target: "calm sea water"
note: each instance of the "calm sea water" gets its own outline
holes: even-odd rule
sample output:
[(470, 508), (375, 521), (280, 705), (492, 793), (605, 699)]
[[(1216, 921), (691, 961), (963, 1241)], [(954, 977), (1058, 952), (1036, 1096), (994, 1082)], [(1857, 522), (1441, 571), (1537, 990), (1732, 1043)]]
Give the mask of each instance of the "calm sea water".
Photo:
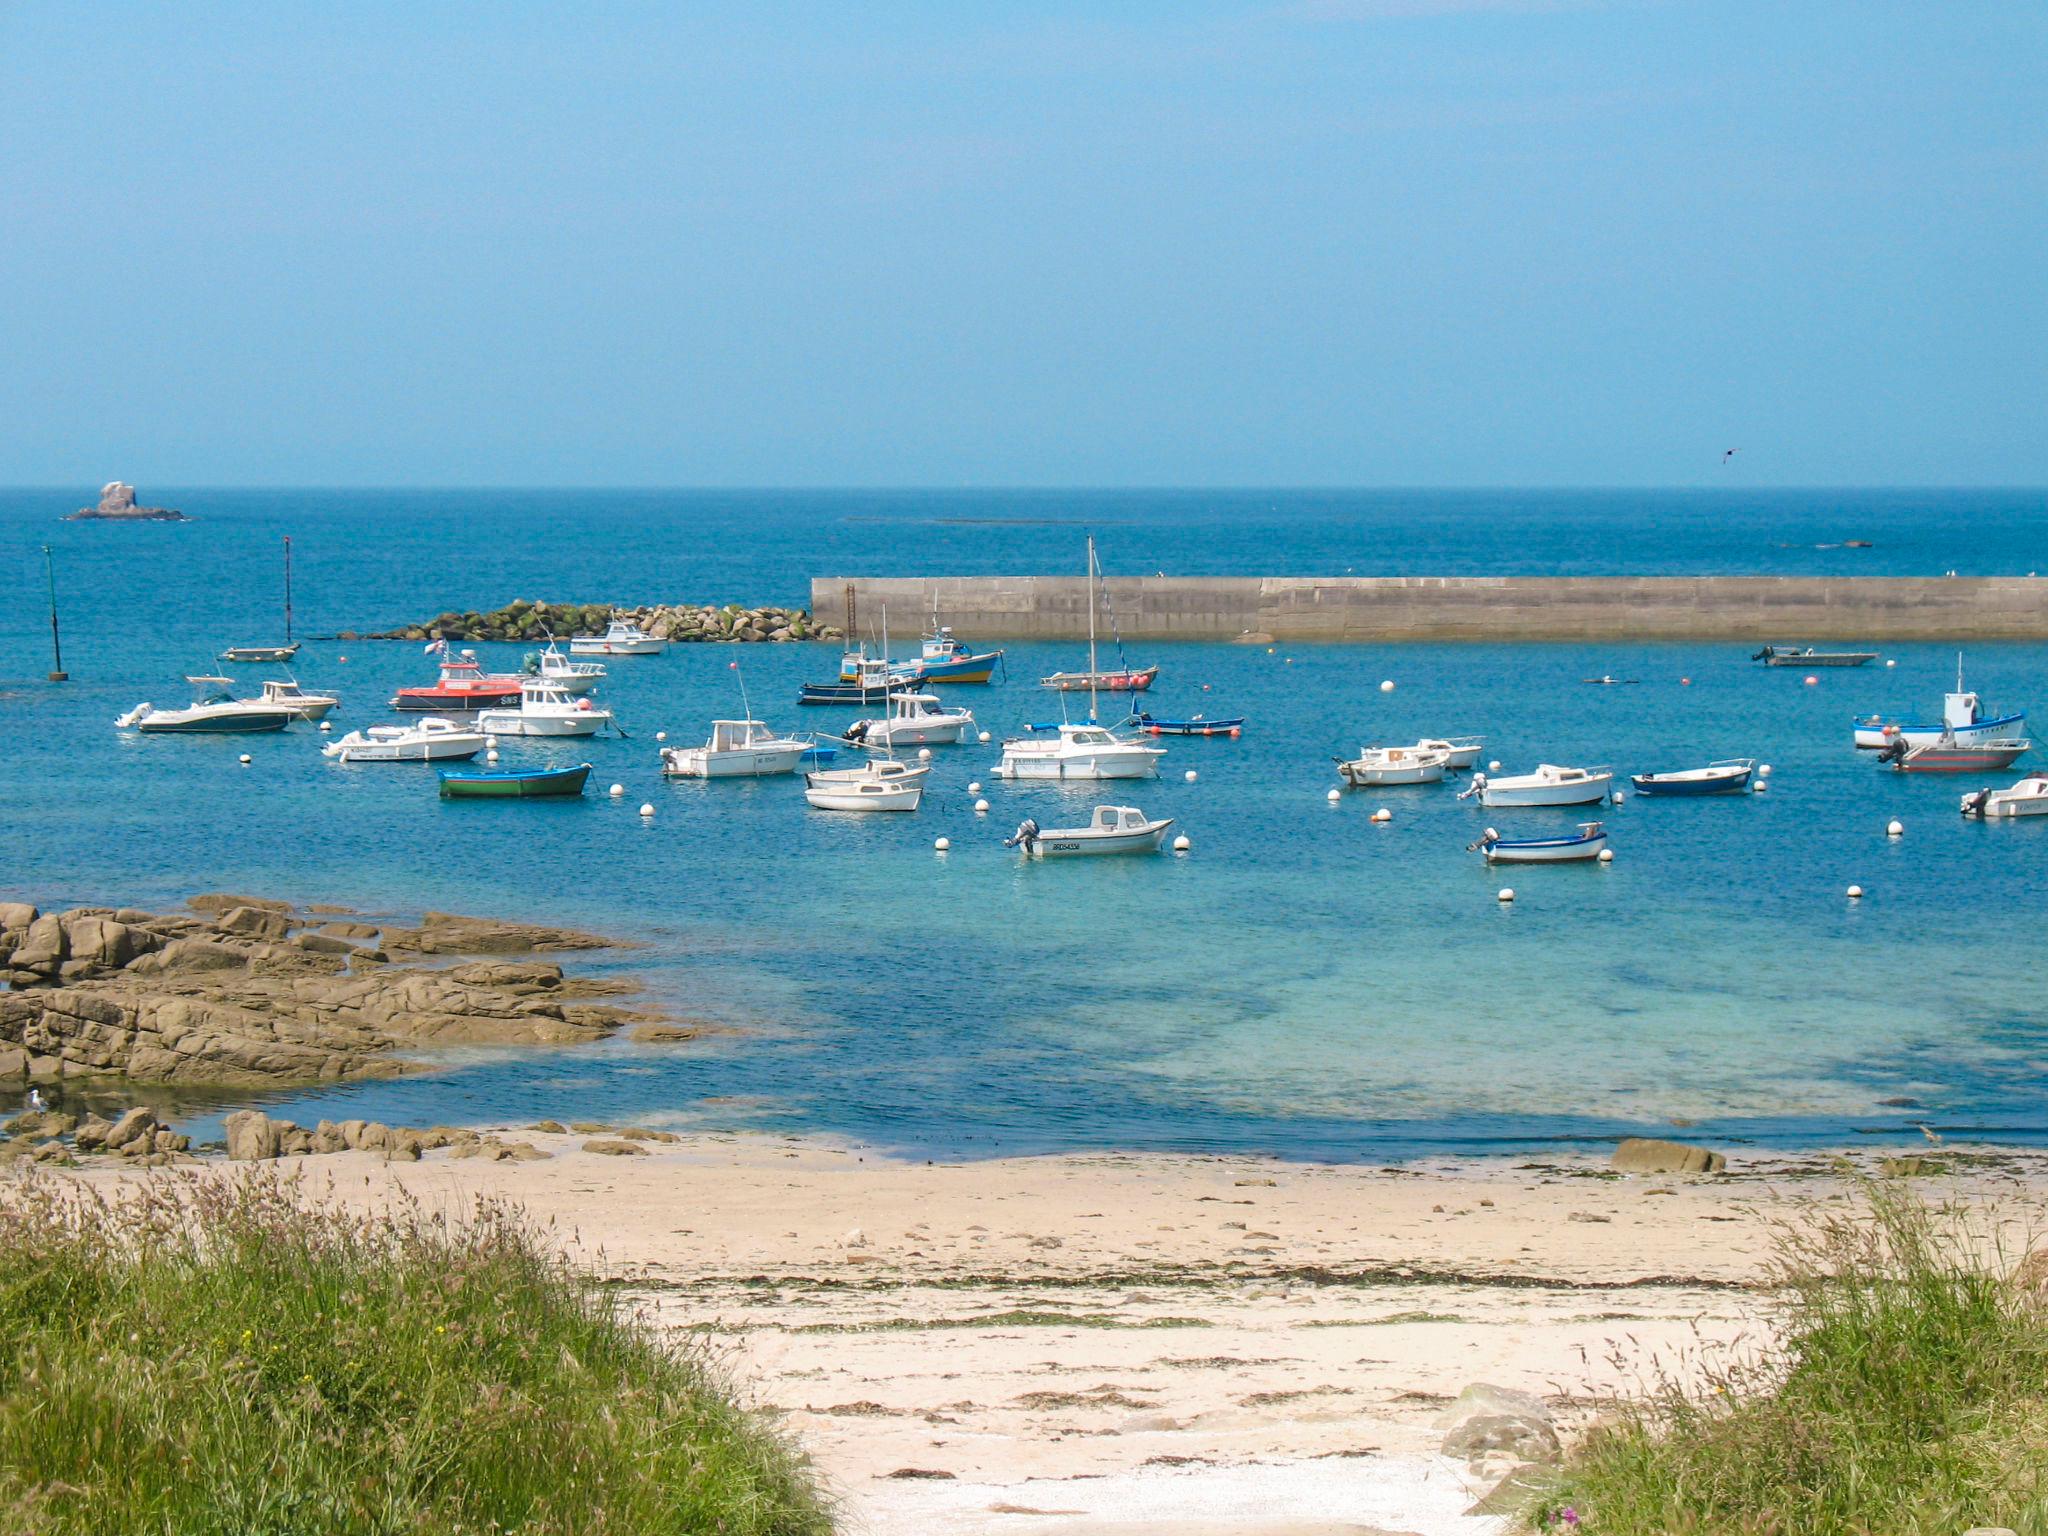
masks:
[[(234, 492), (145, 487), (201, 519), (178, 527), (57, 523), (85, 492), (0, 492), (0, 538), (15, 571), (0, 600), (0, 895), (43, 903), (171, 904), (200, 889), (246, 890), (405, 916), (430, 907), (584, 924), (645, 945), (603, 964), (644, 977), (651, 1002), (737, 1028), (707, 1045), (458, 1053), (413, 1081), (270, 1097), (293, 1117), (363, 1115), (409, 1123), (565, 1116), (844, 1133), (926, 1156), (1128, 1145), (1353, 1157), (1522, 1150), (1692, 1122), (1696, 1136), (1783, 1146), (1828, 1144), (1926, 1119), (1965, 1138), (2047, 1140), (2048, 1035), (2039, 944), (2048, 825), (1963, 823), (1954, 781), (1887, 774), (1848, 748), (1849, 717), (1877, 706), (1937, 707), (1956, 657), (1935, 645), (1888, 651), (1897, 666), (1801, 677), (1753, 666), (1735, 646), (1144, 647), (1163, 668), (1154, 711), (1248, 714), (1242, 740), (1170, 742), (1162, 781), (1090, 791), (1000, 784), (994, 747), (941, 748), (927, 806), (914, 817), (837, 817), (807, 810), (795, 781), (671, 785), (658, 779), (654, 731), (687, 741), (736, 708), (742, 675), (756, 712), (784, 727), (840, 727), (854, 711), (794, 707), (796, 684), (836, 664), (822, 647), (701, 647), (616, 662), (606, 695), (632, 739), (505, 746), (505, 763), (588, 758), (627, 795), (561, 804), (441, 803), (428, 767), (329, 765), (304, 727), (271, 738), (131, 738), (111, 726), (136, 701), (184, 702), (183, 678), (226, 644), (270, 641), (278, 629), (278, 537), (294, 536), (300, 633), (363, 629), (518, 597), (804, 601), (811, 575), (1075, 569), (1092, 528), (1113, 572), (2023, 572), (2048, 567), (2048, 498), (2039, 493), (625, 493)], [(1494, 872), (1465, 847), (1489, 821), (1509, 833), (1569, 827), (1571, 811), (1483, 812), (1439, 786), (1356, 793), (1329, 807), (1332, 754), (1424, 734), (1480, 732), (1511, 770), (1549, 759), (1643, 771), (1753, 754), (1775, 768), (1766, 796), (1611, 808), (1614, 865)], [(1078, 819), (1100, 798), (1175, 816), (1194, 842), (1189, 856), (1025, 866), (998, 845), (1020, 818)], [(417, 645), (313, 641), (296, 674), (345, 695), (337, 729), (379, 718), (391, 689), (432, 673)], [(1016, 646), (996, 687), (953, 690), (998, 737), (1058, 709), (1030, 680), (1078, 659), (1072, 647)], [(2048, 646), (1980, 645), (1968, 653), (1969, 682), (1994, 703), (2048, 711)], [(39, 546), (55, 547), (72, 683), (49, 686)]]

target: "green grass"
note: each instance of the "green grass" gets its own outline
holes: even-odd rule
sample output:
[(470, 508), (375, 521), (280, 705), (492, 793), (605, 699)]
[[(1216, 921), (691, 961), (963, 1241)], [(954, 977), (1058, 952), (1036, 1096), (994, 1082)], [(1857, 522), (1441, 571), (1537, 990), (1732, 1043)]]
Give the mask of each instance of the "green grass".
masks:
[(1902, 1189), (1873, 1183), (1861, 1210), (1815, 1216), (1780, 1233), (1774, 1274), (1785, 1309), (1769, 1341), (1705, 1356), (1688, 1372), (1661, 1372), (1645, 1402), (1591, 1433), (1569, 1461), (1561, 1488), (1536, 1511), (1538, 1527), (1561, 1528), (1568, 1507), (1588, 1536), (1660, 1533), (1730, 1533), (1736, 1536), (1953, 1536), (1976, 1525), (2011, 1527), (2023, 1536), (2048, 1536), (2048, 1295), (2006, 1279), (1995, 1235), (1983, 1218), (1926, 1203)]
[(408, 1208), (372, 1218), (315, 1205), (290, 1178), (156, 1180), (114, 1201), (49, 1178), (0, 1187), (0, 1533), (234, 1536), (639, 1533), (823, 1536), (831, 1522), (799, 1458), (735, 1404), (700, 1354), (679, 1353), (549, 1253), (509, 1208), (484, 1202), (459, 1221)]

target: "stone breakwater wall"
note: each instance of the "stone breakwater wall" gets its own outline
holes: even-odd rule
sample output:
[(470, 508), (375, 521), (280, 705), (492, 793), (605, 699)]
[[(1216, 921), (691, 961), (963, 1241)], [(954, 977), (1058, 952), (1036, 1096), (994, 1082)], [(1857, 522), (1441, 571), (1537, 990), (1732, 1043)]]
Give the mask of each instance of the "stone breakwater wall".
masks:
[(565, 643), (573, 636), (602, 634), (612, 619), (626, 620), (655, 637), (680, 643), (715, 642), (776, 642), (843, 639), (839, 630), (820, 626), (802, 609), (682, 604), (629, 607), (606, 604), (551, 603), (516, 600), (490, 613), (449, 611), (427, 621), (365, 636), (346, 631), (337, 638), (358, 639), (543, 642), (551, 636)]
[[(1108, 603), (1125, 638), (1310, 642), (1711, 640), (1744, 643), (1945, 641), (2048, 638), (2048, 577), (1665, 577), (1172, 577), (1110, 578)], [(899, 578), (825, 577), (813, 579), (811, 612), (821, 624), (846, 631), (879, 620), (881, 613), (932, 615), (972, 640), (1085, 638), (1091, 605), (1088, 582), (1081, 576)]]

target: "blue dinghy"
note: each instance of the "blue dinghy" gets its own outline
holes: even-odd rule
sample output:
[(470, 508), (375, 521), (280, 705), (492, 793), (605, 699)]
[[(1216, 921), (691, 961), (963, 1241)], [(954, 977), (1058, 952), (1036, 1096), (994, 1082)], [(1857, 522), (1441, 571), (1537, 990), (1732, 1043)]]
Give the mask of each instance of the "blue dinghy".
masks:
[(1524, 863), (1596, 860), (1606, 848), (1607, 836), (1600, 822), (1583, 823), (1577, 836), (1518, 840), (1504, 840), (1491, 827), (1470, 849), (1482, 852), (1489, 863)]
[(1756, 764), (1754, 759), (1717, 760), (1706, 768), (1636, 775), (1630, 780), (1638, 794), (1646, 796), (1694, 797), (1743, 793), (1749, 788)]

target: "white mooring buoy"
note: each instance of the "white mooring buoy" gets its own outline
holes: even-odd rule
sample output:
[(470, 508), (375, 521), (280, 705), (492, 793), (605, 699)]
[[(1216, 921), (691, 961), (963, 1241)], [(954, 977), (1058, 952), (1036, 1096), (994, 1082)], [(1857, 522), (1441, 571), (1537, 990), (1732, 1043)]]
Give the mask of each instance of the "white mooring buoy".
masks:
[(325, 721), (321, 721), (318, 728), (319, 732), (324, 734), (331, 732), (332, 726), (330, 722)]
[(486, 761), (489, 763), (497, 763), (499, 760), (499, 753), (494, 749), (486, 752)]
[(614, 783), (609, 786), (608, 793), (611, 798), (616, 799), (622, 798), (624, 794), (624, 786), (618, 783)]
[(1340, 790), (1333, 788), (1327, 791), (1326, 800), (1333, 805), (1339, 803), (1342, 797)]
[(921, 761), (930, 761), (932, 754), (930, 747), (923, 747), (919, 749), (918, 758)]
[(1602, 848), (1597, 856), (1597, 862), (1604, 864), (1611, 864), (1614, 859), (1614, 851), (1610, 848)]
[(1174, 852), (1187, 852), (1191, 846), (1191, 840), (1185, 833), (1176, 837), (1173, 844)]
[(1752, 784), (1752, 792), (1756, 794), (1762, 794), (1768, 792), (1769, 786), (1767, 781), (1760, 779)]
[(1759, 766), (1757, 776), (1760, 778), (1769, 778), (1773, 770), (1771, 765), (1766, 763)]
[(1501, 761), (1497, 759), (1489, 760), (1488, 769), (1489, 772), (1499, 772), (1502, 766)]
[(1382, 824), (1391, 822), (1393, 818), (1391, 810), (1385, 807), (1375, 808), (1370, 818), (1372, 822)]
[(1864, 894), (1863, 888), (1859, 885), (1852, 884), (1847, 888), (1846, 895), (1850, 900), (1860, 900)]
[(1516, 899), (1514, 890), (1509, 887), (1502, 887), (1497, 894), (1497, 901), (1504, 904), (1511, 903)]
[(968, 793), (978, 795), (981, 793), (983, 787), (980, 781), (970, 781), (967, 787)]
[(1616, 806), (1622, 806), (1625, 802), (1625, 794), (1622, 792), (1614, 792), (1611, 797), (1612, 803)]
[(651, 819), (655, 814), (655, 807), (650, 803), (643, 803), (639, 808), (638, 814), (643, 818)]
[(1184, 777), (1185, 782), (1190, 783), (1197, 783), (1198, 775), (1196, 770), (1190, 769), (1185, 772)]
[(940, 836), (933, 842), (935, 851), (943, 853), (949, 851), (951, 846), (950, 839), (944, 836)]
[(977, 814), (986, 814), (989, 810), (989, 802), (985, 799), (977, 799), (974, 803), (974, 809)]
[(248, 765), (252, 762), (252, 758), (250, 754), (245, 753), (240, 755), (239, 762), (243, 765)]
[(658, 743), (667, 741), (667, 733), (664, 729), (656, 732), (654, 738)]
[(1383, 680), (1378, 689), (1383, 693), (1390, 693), (1395, 691), (1395, 683), (1390, 679), (1388, 680)]
[(1890, 838), (1902, 837), (1905, 829), (1902, 822), (1897, 819), (1893, 819), (1888, 822), (1886, 829), (1886, 835)]
[(992, 734), (987, 730), (983, 730), (979, 732), (978, 739), (980, 743), (989, 743), (992, 739)]

